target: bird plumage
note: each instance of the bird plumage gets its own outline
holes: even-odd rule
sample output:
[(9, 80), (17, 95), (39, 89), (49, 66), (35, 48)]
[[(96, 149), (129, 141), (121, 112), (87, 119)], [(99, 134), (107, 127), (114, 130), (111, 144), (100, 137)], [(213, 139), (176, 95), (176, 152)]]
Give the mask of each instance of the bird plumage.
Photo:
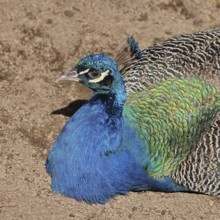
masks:
[(125, 194), (130, 191), (151, 190), (170, 192), (191, 190), (186, 186), (171, 176), (178, 170), (178, 165), (197, 147), (197, 143), (206, 127), (211, 123), (219, 109), (219, 97), (214, 87), (209, 86), (203, 81), (196, 79), (171, 79), (148, 88), (127, 98), (125, 87), (122, 76), (118, 69), (117, 63), (106, 55), (100, 54), (82, 58), (72, 71), (60, 79), (76, 80), (95, 91), (90, 100), (73, 115), (61, 131), (50, 152), (45, 166), (52, 179), (52, 190), (79, 200), (84, 200), (91, 203), (95, 202), (104, 203), (110, 198), (118, 194)]
[(127, 39), (127, 41), (121, 48), (117, 53), (115, 57), (114, 58), (117, 62), (119, 70), (123, 69), (126, 66), (133, 60), (138, 60), (142, 58), (142, 52), (138, 44), (132, 36), (129, 36)]
[[(132, 94), (136, 91), (140, 91), (149, 86), (157, 82), (160, 82), (172, 77), (187, 78), (194, 76), (198, 76), (204, 79), (213, 79), (212, 82), (216, 79), (220, 84), (219, 78), (220, 74), (220, 29), (216, 28), (191, 34), (184, 34), (173, 37), (165, 41), (156, 44), (141, 51), (142, 59), (133, 58), (126, 62), (122, 70), (128, 94)], [(172, 178), (178, 183), (180, 183), (193, 191), (214, 195), (219, 195), (218, 187), (220, 188), (219, 166), (220, 126), (220, 113), (218, 113), (211, 125), (207, 126), (205, 131), (194, 150), (188, 155), (186, 159), (181, 162), (177, 170), (172, 174)]]
[(184, 34), (173, 37), (167, 40), (153, 45), (141, 51), (141, 58), (139, 59), (134, 58), (125, 63), (124, 67), (121, 72), (123, 74), (126, 86), (126, 90), (128, 94), (142, 90), (146, 87), (158, 82), (164, 81), (168, 78), (173, 77), (187, 78), (192, 76), (209, 77), (216, 75), (220, 75), (220, 28), (214, 29), (199, 32), (192, 34)]
[(135, 129), (138, 133), (138, 137), (144, 141), (149, 159), (149, 161), (146, 165), (147, 173), (156, 178), (163, 176), (167, 176), (174, 172), (181, 161), (185, 159), (188, 154), (193, 150), (200, 139), (201, 135), (210, 124), (220, 108), (219, 98), (216, 94), (216, 89), (211, 86), (207, 86), (205, 82), (194, 78), (187, 80), (174, 78), (166, 81), (153, 87), (131, 95), (128, 99), (124, 107), (124, 117)]

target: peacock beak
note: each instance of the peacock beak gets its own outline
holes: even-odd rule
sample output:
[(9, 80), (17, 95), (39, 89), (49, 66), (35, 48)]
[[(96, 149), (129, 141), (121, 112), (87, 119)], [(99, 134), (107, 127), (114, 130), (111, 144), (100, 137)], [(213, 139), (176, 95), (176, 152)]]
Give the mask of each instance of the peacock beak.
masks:
[(68, 80), (72, 81), (79, 82), (79, 80), (77, 72), (74, 70), (70, 70), (72, 71), (69, 71), (65, 73), (55, 81), (57, 82), (63, 80)]

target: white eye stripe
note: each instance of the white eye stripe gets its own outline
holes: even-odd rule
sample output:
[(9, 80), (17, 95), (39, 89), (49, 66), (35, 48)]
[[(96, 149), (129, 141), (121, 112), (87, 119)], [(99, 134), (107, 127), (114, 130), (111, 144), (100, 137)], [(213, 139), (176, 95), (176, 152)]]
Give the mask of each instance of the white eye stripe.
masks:
[(88, 73), (90, 69), (86, 69), (86, 70), (79, 72), (78, 75), (82, 75)]
[(101, 82), (108, 74), (109, 76), (109, 70), (106, 71), (101, 73), (101, 76), (95, 79), (89, 80), (90, 83), (96, 83)]

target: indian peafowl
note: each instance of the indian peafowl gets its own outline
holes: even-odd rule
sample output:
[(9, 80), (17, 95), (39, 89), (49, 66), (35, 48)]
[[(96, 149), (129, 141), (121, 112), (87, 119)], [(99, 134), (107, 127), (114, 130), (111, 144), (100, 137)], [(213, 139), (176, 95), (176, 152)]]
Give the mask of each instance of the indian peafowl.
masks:
[(141, 91), (135, 92), (128, 97), (125, 88), (125, 84), (116, 62), (105, 54), (97, 54), (82, 58), (70, 72), (61, 76), (59, 80), (73, 80), (79, 82), (92, 89), (94, 93), (89, 101), (72, 116), (61, 131), (50, 152), (46, 164), (46, 169), (52, 179), (51, 186), (53, 191), (73, 198), (91, 203), (105, 203), (110, 198), (118, 194), (125, 194), (131, 191), (153, 190), (166, 192), (189, 191), (199, 192), (214, 195), (220, 195), (220, 176), (219, 131), (220, 123), (214, 124), (211, 130), (215, 135), (217, 144), (203, 146), (200, 142), (206, 129), (210, 126), (216, 115), (220, 110), (220, 97), (214, 87), (207, 85), (204, 81), (195, 78), (187, 79), (172, 78), (160, 83), (156, 83)]

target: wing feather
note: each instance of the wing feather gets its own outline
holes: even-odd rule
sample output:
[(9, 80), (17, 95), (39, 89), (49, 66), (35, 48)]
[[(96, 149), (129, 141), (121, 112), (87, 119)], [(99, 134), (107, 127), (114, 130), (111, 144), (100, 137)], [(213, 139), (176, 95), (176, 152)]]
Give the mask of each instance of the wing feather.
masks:
[(146, 151), (150, 159), (146, 167), (147, 172), (154, 177), (160, 177), (169, 175), (176, 170), (178, 166), (196, 146), (205, 130), (210, 124), (220, 109), (220, 99), (215, 88), (206, 84), (204, 81), (195, 78), (189, 79), (181, 79), (173, 78), (136, 93), (132, 94), (128, 99), (125, 105), (123, 114), (126, 121), (132, 125), (136, 130), (140, 139), (145, 143)]

